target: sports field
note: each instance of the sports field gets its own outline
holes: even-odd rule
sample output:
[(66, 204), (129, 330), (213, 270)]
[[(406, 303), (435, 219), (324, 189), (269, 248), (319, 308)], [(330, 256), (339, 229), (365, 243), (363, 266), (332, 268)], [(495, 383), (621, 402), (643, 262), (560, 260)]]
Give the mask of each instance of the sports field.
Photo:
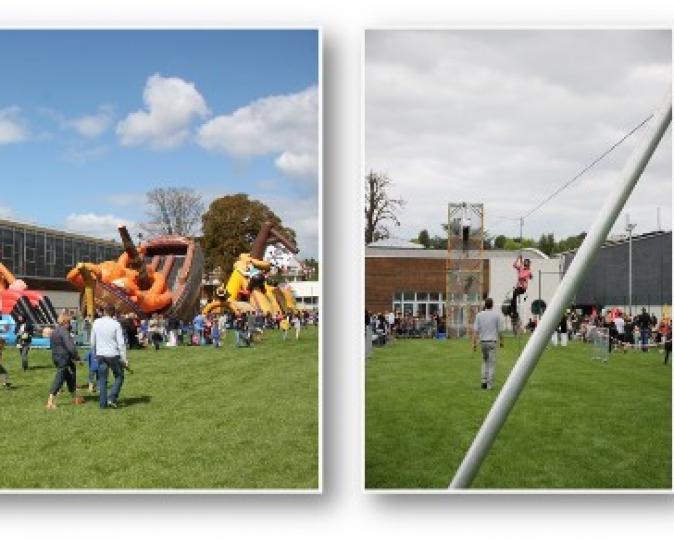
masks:
[[(59, 409), (50, 413), (44, 408), (54, 373), (49, 351), (33, 350), (30, 356), (31, 370), (22, 373), (17, 349), (6, 348), (4, 363), (15, 389), (0, 390), (1, 488), (317, 488), (318, 479), (318, 328), (305, 328), (298, 343), (292, 336), (283, 342), (278, 331), (266, 331), (264, 340), (253, 348), (234, 348), (234, 335), (229, 331), (220, 350), (211, 346), (132, 350), (129, 359), (134, 373), (126, 375), (118, 409), (99, 410), (98, 398), (81, 389), (87, 401), (83, 406), (70, 405), (68, 393), (58, 396)], [(78, 367), (78, 383), (87, 384), (87, 366)]]
[[(572, 343), (566, 348), (548, 347), (473, 483), (474, 488), (632, 488), (671, 489), (672, 457), (671, 365), (663, 366), (663, 355), (657, 351), (612, 354), (607, 364), (591, 360), (590, 345)], [(480, 358), (467, 340), (399, 340), (386, 347), (376, 349), (366, 363), (366, 488), (446, 488), (515, 361), (519, 348), (518, 340), (506, 337), (506, 349), (499, 350), (495, 389), (490, 391), (480, 389)]]

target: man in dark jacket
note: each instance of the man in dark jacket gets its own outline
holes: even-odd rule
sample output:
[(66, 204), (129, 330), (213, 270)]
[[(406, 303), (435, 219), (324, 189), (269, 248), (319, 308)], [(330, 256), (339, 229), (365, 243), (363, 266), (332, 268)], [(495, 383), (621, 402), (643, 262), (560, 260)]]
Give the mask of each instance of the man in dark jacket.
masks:
[(70, 317), (63, 315), (59, 318), (57, 327), (52, 332), (50, 337), (53, 362), (57, 368), (55, 377), (52, 385), (50, 389), (48, 401), (46, 407), (49, 411), (57, 408), (55, 401), (56, 396), (63, 384), (65, 382), (70, 393), (74, 404), (84, 404), (84, 399), (77, 396), (76, 381), (76, 372), (75, 361), (81, 361), (75, 345), (70, 335), (69, 329)]
[(637, 325), (639, 326), (640, 334), (641, 339), (642, 351), (647, 352), (651, 331), (651, 320), (650, 316), (646, 310), (646, 308), (641, 308), (641, 314), (637, 318)]

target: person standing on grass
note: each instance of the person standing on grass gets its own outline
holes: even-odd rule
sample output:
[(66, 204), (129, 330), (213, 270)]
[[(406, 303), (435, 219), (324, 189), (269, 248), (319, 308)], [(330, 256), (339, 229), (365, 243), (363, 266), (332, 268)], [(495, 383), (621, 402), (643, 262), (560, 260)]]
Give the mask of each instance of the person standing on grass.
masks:
[[(91, 344), (91, 349), (98, 361), (98, 373), (99, 405), (101, 409), (118, 407), (119, 396), (124, 380), (124, 369), (129, 368), (123, 334), (121, 326), (114, 318), (115, 310), (114, 305), (106, 305), (103, 317), (96, 319), (92, 327)], [(108, 381), (108, 369), (111, 370), (115, 379), (108, 399), (107, 385)]]
[(33, 332), (33, 326), (31, 323), (27, 322), (23, 315), (19, 315), (15, 328), (15, 333), (17, 337), (20, 349), (21, 361), (23, 371), (28, 371), (28, 357), (31, 345)]
[(665, 355), (664, 364), (666, 365), (670, 357), (672, 349), (672, 326), (671, 321), (665, 325), (666, 327), (664, 333), (664, 341), (665, 339), (664, 346)]
[(76, 382), (76, 368), (74, 363), (78, 361), (81, 365), (81, 361), (74, 342), (69, 332), (70, 318), (66, 315), (61, 315), (58, 320), (58, 324), (51, 334), (50, 339), (53, 362), (57, 368), (55, 377), (49, 392), (49, 395), (46, 407), (49, 411), (57, 408), (55, 401), (56, 396), (65, 382), (67, 388), (71, 395), (73, 404), (83, 404), (85, 400), (77, 395)]
[(2, 387), (6, 389), (11, 389), (11, 382), (9, 382), (9, 376), (7, 371), (2, 364), (3, 355), (6, 342), (4, 338), (0, 338), (0, 382), (2, 382)]
[(637, 318), (637, 324), (639, 328), (640, 332), (641, 343), (643, 352), (647, 352), (650, 337), (651, 327), (651, 319), (645, 307), (642, 307), (641, 312)]
[(481, 345), (483, 362), (482, 362), (481, 385), (482, 389), (492, 389), (496, 364), (496, 345), (498, 340), (501, 348), (504, 348), (503, 335), (503, 326), (501, 318), (498, 312), (493, 309), (493, 301), (490, 297), (485, 300), (485, 309), (479, 312), (476, 316), (473, 331), (473, 351), (477, 351), (477, 345), (478, 337)]
[(626, 352), (625, 347), (625, 321), (622, 316), (621, 312), (618, 312), (613, 320), (613, 325), (615, 326), (616, 334), (616, 340), (618, 348), (622, 350), (624, 354)]
[(283, 334), (283, 340), (285, 341), (287, 338), (288, 332), (290, 328), (290, 323), (289, 318), (287, 315), (283, 315), (282, 320), (281, 319), (279, 327)]
[(299, 312), (295, 314), (293, 321), (293, 326), (295, 330), (295, 336), (296, 340), (299, 340), (302, 322), (301, 324), (301, 318)]
[(211, 321), (212, 325), (211, 326), (211, 337), (212, 343), (214, 347), (219, 348), (220, 346), (220, 337), (221, 339), (220, 330), (217, 317), (213, 317)]
[(157, 313), (155, 313), (149, 321), (148, 326), (151, 341), (156, 351), (160, 350), (160, 345), (162, 340), (161, 331), (161, 324)]

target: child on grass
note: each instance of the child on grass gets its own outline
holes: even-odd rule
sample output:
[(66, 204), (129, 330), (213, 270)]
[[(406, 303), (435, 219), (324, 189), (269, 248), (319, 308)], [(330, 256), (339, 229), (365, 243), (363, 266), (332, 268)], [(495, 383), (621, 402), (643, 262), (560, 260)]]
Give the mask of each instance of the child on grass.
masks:
[(279, 328), (280, 328), (283, 334), (283, 340), (285, 341), (287, 338), (288, 332), (290, 328), (290, 324), (288, 316), (286, 316), (288, 315), (284, 316), (280, 322)]

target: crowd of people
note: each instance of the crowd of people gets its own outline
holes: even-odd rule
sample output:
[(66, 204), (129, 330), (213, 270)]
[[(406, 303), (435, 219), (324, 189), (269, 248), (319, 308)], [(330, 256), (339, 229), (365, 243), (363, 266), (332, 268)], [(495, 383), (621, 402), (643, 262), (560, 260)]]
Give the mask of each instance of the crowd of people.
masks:
[[(250, 347), (264, 336), (266, 331), (279, 330), (284, 342), (292, 330), (296, 341), (300, 339), (302, 328), (318, 325), (318, 311), (298, 310), (274, 316), (257, 312), (227, 312), (223, 314), (197, 315), (188, 323), (173, 317), (166, 318), (158, 313), (147, 319), (138, 319), (134, 314), (116, 315), (114, 306), (108, 305), (103, 308), (92, 321), (67, 313), (61, 314), (55, 327), (49, 333), (52, 359), (55, 369), (55, 375), (49, 393), (46, 408), (51, 411), (57, 408), (56, 398), (67, 390), (74, 404), (82, 404), (85, 400), (78, 394), (76, 380), (77, 364), (88, 363), (88, 389), (91, 394), (98, 392), (100, 408), (117, 408), (125, 372), (130, 371), (126, 350), (149, 348), (157, 350), (162, 346), (212, 346), (219, 348), (228, 334), (234, 335), (235, 347)], [(31, 341), (35, 332), (32, 326), (19, 316), (15, 330), (23, 371), (28, 370)], [(7, 370), (2, 364), (6, 340), (0, 336), (0, 387), (12, 388)], [(79, 355), (78, 344), (87, 344), (91, 347), (84, 360)], [(111, 371), (114, 378), (112, 387), (108, 393), (108, 378)]]
[[(665, 356), (665, 363), (667, 363), (671, 351), (672, 329), (671, 319), (667, 317), (659, 319), (644, 308), (635, 316), (617, 308), (585, 315), (570, 311), (563, 316), (556, 331), (563, 339), (565, 334), (572, 339), (588, 342), (592, 340), (594, 332), (599, 328), (604, 328), (608, 330), (610, 351), (617, 350), (638, 349), (645, 352), (650, 348), (656, 347), (664, 350)], [(536, 327), (536, 323), (531, 317), (526, 327), (531, 333)]]
[(371, 330), (376, 345), (382, 345), (389, 341), (391, 337), (400, 338), (433, 338), (440, 334), (445, 333), (445, 321), (435, 313), (428, 319), (419, 316), (415, 317), (410, 314), (403, 314), (400, 312), (394, 312), (370, 314), (366, 309), (365, 314), (365, 327)]

